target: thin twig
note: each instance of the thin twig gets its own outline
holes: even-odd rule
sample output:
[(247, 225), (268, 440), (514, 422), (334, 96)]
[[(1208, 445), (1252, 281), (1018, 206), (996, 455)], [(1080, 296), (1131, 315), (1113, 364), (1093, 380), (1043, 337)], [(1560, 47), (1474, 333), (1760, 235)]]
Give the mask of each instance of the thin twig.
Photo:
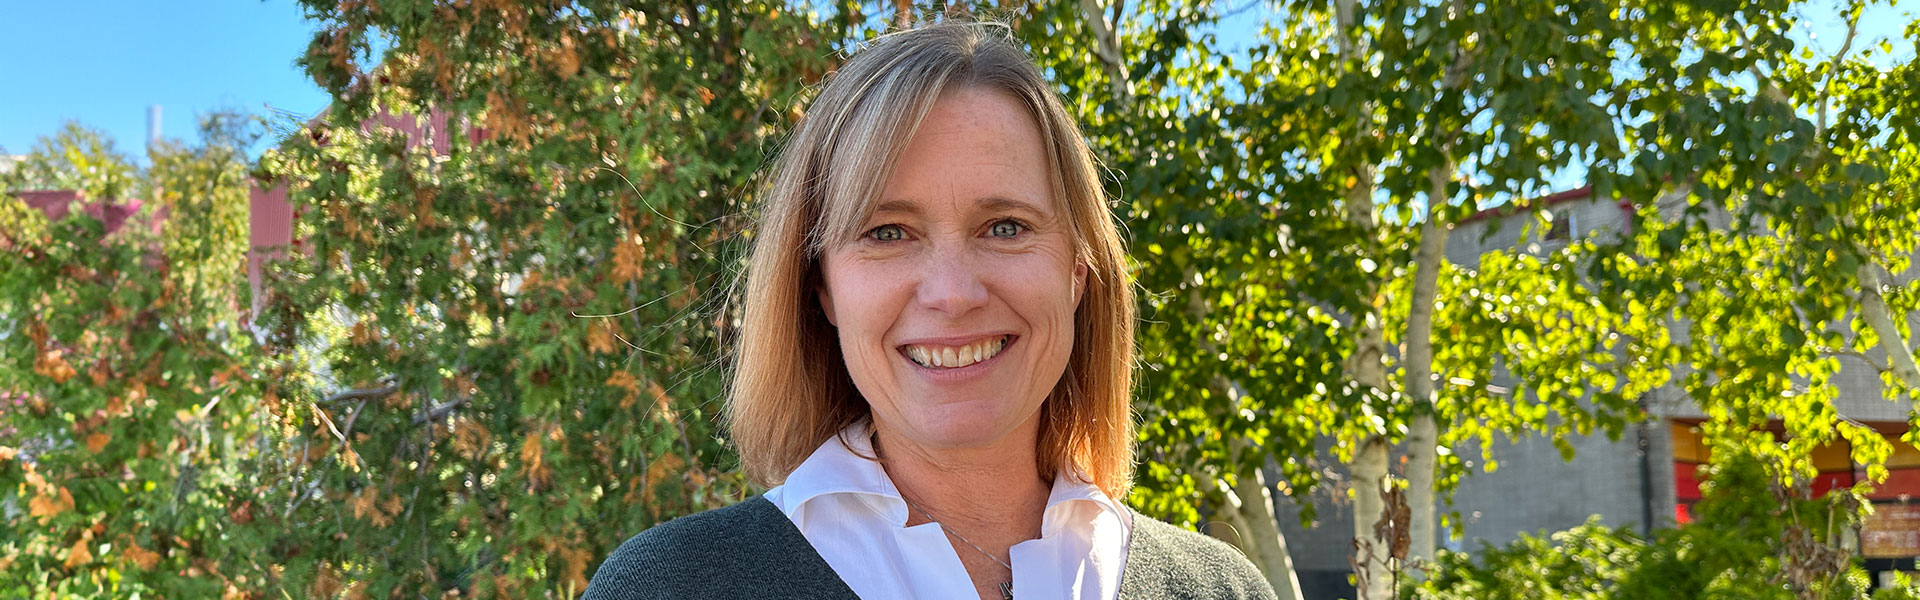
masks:
[(345, 435), (333, 422), (326, 412), (318, 407), (314, 407), (315, 412), (325, 424), (331, 433), (344, 444), (351, 444)]
[(1822, 356), (1826, 356), (1839, 357), (1843, 356), (1856, 358), (1870, 366), (1881, 372), (1887, 372), (1891, 368), (1881, 363), (1877, 362), (1866, 354), (1857, 351), (1826, 348), (1821, 348), (1818, 353)]

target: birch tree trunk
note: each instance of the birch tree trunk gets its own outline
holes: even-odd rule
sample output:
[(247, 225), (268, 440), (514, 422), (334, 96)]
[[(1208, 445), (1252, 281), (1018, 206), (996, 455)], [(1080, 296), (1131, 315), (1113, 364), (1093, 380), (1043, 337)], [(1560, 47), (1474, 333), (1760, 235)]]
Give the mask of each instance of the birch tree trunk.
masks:
[(1078, 4), (1087, 25), (1095, 38), (1095, 54), (1101, 59), (1102, 65), (1109, 77), (1110, 92), (1118, 105), (1124, 108), (1128, 105), (1127, 87), (1124, 64), (1119, 45), (1118, 30), (1120, 26), (1119, 8), (1115, 8), (1114, 23), (1108, 24), (1099, 0), (1079, 0)]
[(1393, 567), (1391, 555), (1391, 540), (1375, 531), (1389, 508), (1386, 504), (1384, 491), (1391, 483), (1388, 478), (1388, 463), (1389, 449), (1386, 437), (1377, 435), (1365, 439), (1355, 455), (1349, 470), (1353, 478), (1354, 540), (1354, 554), (1351, 560), (1355, 573), (1359, 600), (1385, 600), (1393, 597)]
[[(1367, 436), (1359, 445), (1349, 466), (1354, 504), (1354, 555), (1352, 559), (1360, 600), (1380, 600), (1393, 597), (1391, 541), (1378, 533), (1378, 526), (1389, 508), (1384, 501), (1384, 493), (1389, 485), (1389, 443), (1383, 430)], [(1343, 367), (1349, 377), (1363, 389), (1376, 394), (1385, 394), (1389, 388), (1384, 361), (1385, 351), (1384, 322), (1378, 312), (1368, 311), (1358, 317), (1356, 347)], [(1370, 233), (1375, 225), (1372, 199), (1374, 175), (1371, 170), (1362, 168), (1358, 178), (1359, 183), (1349, 192), (1347, 199), (1347, 219)], [(1370, 285), (1365, 297), (1377, 300), (1378, 285)]]
[(1405, 390), (1410, 400), (1416, 404), (1406, 441), (1409, 457), (1407, 465), (1408, 499), (1411, 517), (1409, 558), (1416, 562), (1431, 561), (1434, 556), (1436, 523), (1434, 483), (1437, 458), (1438, 431), (1434, 406), (1435, 385), (1432, 373), (1432, 329), (1438, 275), (1445, 259), (1448, 227), (1439, 222), (1440, 209), (1430, 204), (1445, 202), (1447, 182), (1454, 166), (1450, 162), (1430, 172), (1429, 206), (1426, 219), (1422, 226), (1420, 243), (1414, 262), (1414, 280), (1402, 362), (1406, 373)]
[[(1354, 554), (1351, 560), (1355, 573), (1359, 600), (1383, 600), (1393, 597), (1391, 541), (1378, 533), (1378, 525), (1386, 515), (1385, 491), (1389, 485), (1389, 445), (1384, 431), (1377, 431), (1361, 441), (1349, 466), (1354, 504)], [(1370, 284), (1360, 293), (1374, 308), (1356, 316), (1356, 346), (1343, 368), (1350, 379), (1369, 393), (1384, 394), (1389, 390), (1385, 366), (1384, 320), (1378, 310), (1378, 284)], [(1349, 189), (1345, 202), (1347, 222), (1371, 236), (1377, 227), (1373, 197), (1376, 175), (1370, 165), (1354, 168), (1355, 184)], [(1365, 51), (1356, 28), (1359, 24), (1355, 19), (1356, 0), (1338, 0), (1335, 7), (1337, 49), (1345, 61), (1357, 61)]]
[(1302, 594), (1287, 542), (1277, 526), (1277, 519), (1270, 487), (1267, 483), (1262, 469), (1248, 467), (1239, 474), (1227, 497), (1230, 504), (1229, 521), (1236, 529), (1238, 545), (1264, 574), (1280, 600), (1301, 600)]
[(1911, 388), (1920, 390), (1920, 365), (1916, 365), (1916, 360), (1913, 352), (1901, 334), (1881, 293), (1884, 284), (1876, 266), (1869, 262), (1863, 262), (1856, 271), (1861, 286), (1860, 295), (1861, 312), (1878, 338), (1881, 349), (1887, 353), (1887, 365), (1901, 381)]

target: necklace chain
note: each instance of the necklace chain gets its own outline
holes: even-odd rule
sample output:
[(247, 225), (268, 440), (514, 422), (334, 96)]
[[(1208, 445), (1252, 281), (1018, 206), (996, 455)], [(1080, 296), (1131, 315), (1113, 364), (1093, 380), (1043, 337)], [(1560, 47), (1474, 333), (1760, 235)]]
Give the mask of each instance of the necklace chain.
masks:
[[(1013, 568), (1009, 562), (1000, 559), (958, 533), (953, 531), (942, 524), (941, 529), (945, 534), (950, 535), (968, 545), (984, 556), (1006, 568), (1011, 576)], [(924, 514), (932, 521), (937, 524), (941, 524), (941, 520), (931, 512), (906, 499), (903, 493), (901, 499), (912, 509), (917, 510)], [(999, 583), (998, 587), (1004, 600), (1012, 600), (1011, 581)]]

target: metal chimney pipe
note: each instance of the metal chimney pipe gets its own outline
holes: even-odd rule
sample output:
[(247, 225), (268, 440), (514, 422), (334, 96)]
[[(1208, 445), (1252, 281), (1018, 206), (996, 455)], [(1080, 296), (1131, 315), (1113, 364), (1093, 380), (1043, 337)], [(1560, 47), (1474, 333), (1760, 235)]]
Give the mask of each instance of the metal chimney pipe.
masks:
[(149, 150), (158, 145), (162, 138), (162, 109), (161, 105), (156, 104), (149, 107), (148, 116), (148, 146)]

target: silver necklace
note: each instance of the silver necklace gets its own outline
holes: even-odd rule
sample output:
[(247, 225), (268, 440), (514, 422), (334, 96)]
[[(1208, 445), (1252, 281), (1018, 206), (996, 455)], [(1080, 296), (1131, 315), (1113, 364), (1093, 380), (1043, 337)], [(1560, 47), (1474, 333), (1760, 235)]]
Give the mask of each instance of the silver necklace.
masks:
[[(944, 533), (958, 539), (974, 549), (982, 555), (1006, 568), (1011, 576), (1013, 569), (1009, 562), (1000, 559), (966, 538), (942, 525), (941, 528)], [(901, 499), (911, 508), (917, 510), (924, 514), (934, 523), (940, 524), (941, 520), (925, 509), (906, 499), (903, 493)], [(997, 586), (1003, 600), (1012, 600), (1011, 580), (1001, 582)]]

